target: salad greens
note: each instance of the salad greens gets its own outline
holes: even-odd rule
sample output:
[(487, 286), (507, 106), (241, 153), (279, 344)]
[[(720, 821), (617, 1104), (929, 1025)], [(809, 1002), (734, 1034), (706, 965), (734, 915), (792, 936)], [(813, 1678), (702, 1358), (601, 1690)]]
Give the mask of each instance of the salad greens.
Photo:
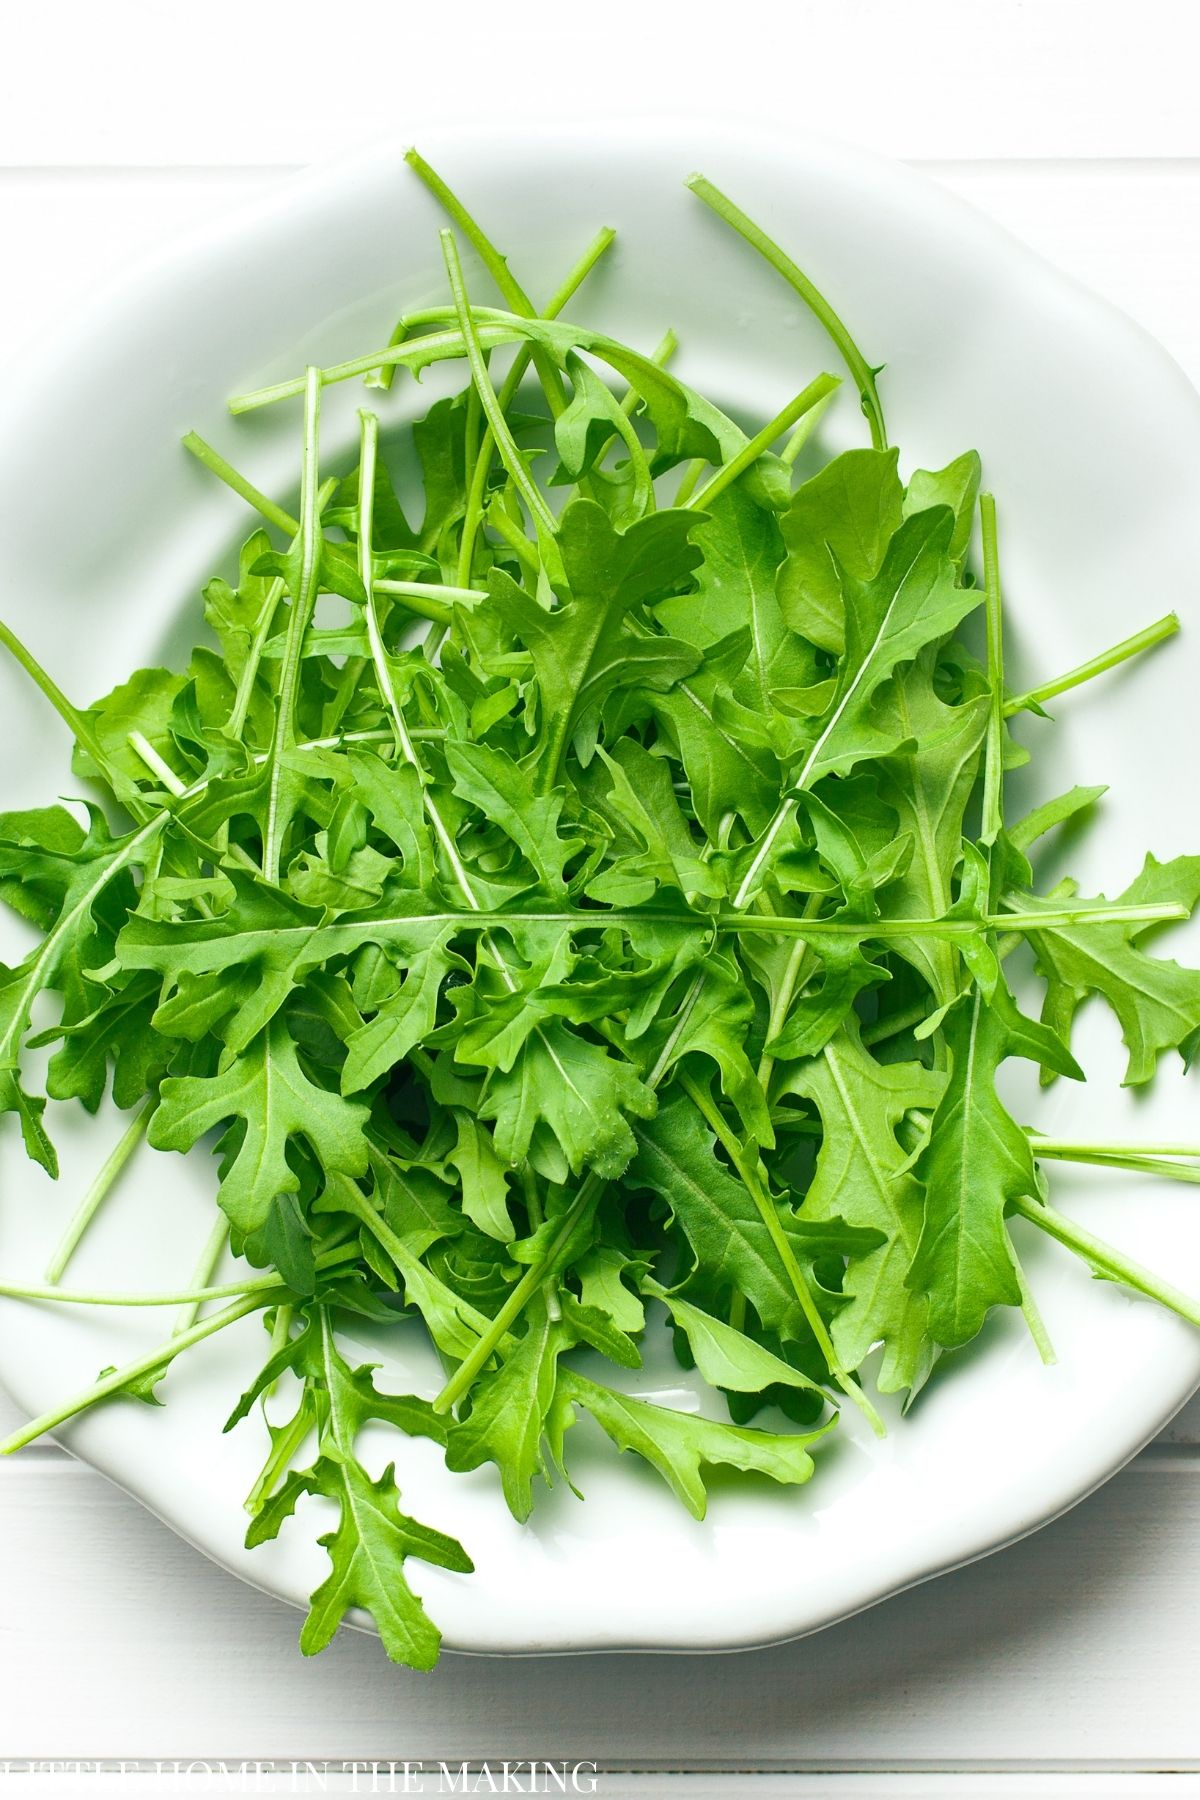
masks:
[[(672, 334), (650, 355), (562, 317), (614, 234), (600, 232), (542, 313), (443, 181), (413, 152), (411, 166), (444, 205), (448, 302), (404, 317), (381, 348), (232, 401), (232, 411), (299, 401), (300, 497), (295, 517), (192, 433), (186, 446), (260, 514), (234, 575), (204, 589), (205, 636), (185, 669), (147, 668), (80, 711), (5, 626), (2, 640), (68, 724), (90, 801), (0, 816), (0, 893), (38, 932), (37, 946), (0, 983), (0, 1098), (35, 1161), (56, 1173), (46, 1098), (128, 1109), (130, 1127), (82, 1200), (42, 1284), (0, 1283), (23, 1300), (184, 1306), (174, 1337), (8, 1438), (7, 1452), (110, 1395), (152, 1400), (173, 1358), (251, 1312), (271, 1335), (261, 1373), (231, 1411), (232, 1427), (275, 1394), (247, 1542), (273, 1538), (314, 1495), (333, 1521), (301, 1647), (319, 1651), (352, 1607), (369, 1611), (391, 1658), (429, 1668), (440, 1636), (405, 1574), (410, 1559), (469, 1576), (470, 1549), (404, 1510), (405, 1437), (430, 1437), (456, 1472), (494, 1464), (510, 1511), (526, 1520), (541, 1483), (569, 1479), (571, 1430), (581, 1416), (651, 1466), (698, 1518), (719, 1464), (799, 1485), (848, 1406), (882, 1430), (870, 1390), (914, 1400), (940, 1357), (979, 1334), (993, 1308), (1021, 1308), (1044, 1355), (1052, 1354), (1009, 1231), (1020, 1215), (1091, 1266), (1200, 1322), (1200, 1307), (1051, 1208), (1043, 1165), (1064, 1158), (1198, 1179), (1188, 1146), (1078, 1144), (1039, 1137), (1005, 1108), (996, 1077), (1008, 1057), (1078, 1080), (1071, 1026), (1093, 995), (1117, 1015), (1134, 1085), (1200, 1044), (1200, 973), (1153, 954), (1149, 936), (1200, 898), (1200, 856), (1146, 864), (1116, 900), (1039, 889), (1031, 859), (1042, 836), (1093, 808), (1102, 790), (1078, 787), (1016, 820), (1005, 811), (1005, 772), (1026, 760), (1012, 723), (1176, 630), (1173, 615), (1022, 695), (1006, 684), (996, 512), (973, 451), (940, 470), (900, 471), (872, 369), (830, 305), (765, 233), (702, 177), (689, 184), (816, 312), (860, 395), (871, 444), (813, 464), (812, 436), (839, 377), (821, 373), (753, 435), (670, 372)], [(162, 1152), (215, 1144), (219, 1217), (201, 1269), (174, 1294), (82, 1294), (62, 1284), (71, 1257), (142, 1138)], [(327, 389), (360, 374), (383, 401), (399, 376), (459, 360), (470, 379), (396, 435), (364, 408), (356, 466), (331, 474), (319, 445)], [(440, 1394), (394, 1395), (345, 1358), (338, 1329), (350, 1314), (384, 1328), (417, 1317), (446, 1367)], [(706, 1416), (679, 1413), (631, 1394), (646, 1337), (664, 1332), (713, 1394)], [(1043, 984), (1041, 1019), (1020, 1010), (1008, 971), (1020, 951)], [(396, 1460), (373, 1476), (356, 1447), (367, 1423), (393, 1431)], [(475, 250), (503, 304), (481, 306), (470, 295), (457, 240)], [(52, 1045), (44, 1096), (24, 1082), (23, 1051)], [(235, 1281), (212, 1281), (227, 1244), (243, 1261)], [(32, 1029), (34, 1003), (56, 994), (56, 1023)], [(969, 564), (978, 519), (982, 583)]]

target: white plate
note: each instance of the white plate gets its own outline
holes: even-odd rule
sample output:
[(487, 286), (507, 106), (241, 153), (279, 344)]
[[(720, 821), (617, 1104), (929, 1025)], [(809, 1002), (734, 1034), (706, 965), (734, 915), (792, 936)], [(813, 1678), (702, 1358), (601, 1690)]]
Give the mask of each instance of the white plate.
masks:
[[(534, 295), (550, 292), (600, 222), (619, 227), (618, 247), (573, 310), (647, 348), (672, 324), (684, 343), (679, 370), (746, 415), (766, 417), (834, 356), (793, 296), (683, 190), (682, 177), (699, 165), (769, 227), (840, 308), (870, 358), (887, 363), (882, 394), (905, 467), (936, 466), (975, 444), (1000, 507), (1015, 681), (1053, 674), (1175, 605), (1195, 619), (1193, 522), (1200, 489), (1200, 405), (1179, 371), (1149, 339), (967, 208), (913, 173), (822, 142), (623, 122), (608, 129), (431, 141), (422, 146), (479, 213)], [(564, 1489), (543, 1497), (528, 1529), (507, 1516), (491, 1471), (450, 1477), (430, 1444), (399, 1445), (399, 1480), (414, 1514), (459, 1535), (478, 1563), (474, 1578), (408, 1565), (450, 1646), (484, 1652), (758, 1644), (811, 1630), (1025, 1533), (1091, 1491), (1154, 1433), (1200, 1381), (1200, 1338), (1176, 1319), (1088, 1278), (1065, 1254), (1037, 1243), (1029, 1266), (1060, 1361), (1042, 1368), (1018, 1318), (1000, 1317), (881, 1444), (848, 1418), (807, 1490), (722, 1485), (703, 1524), (686, 1517), (652, 1473), (576, 1430), (582, 1505)], [(287, 405), (236, 423), (222, 411), (228, 393), (381, 343), (399, 309), (444, 293), (434, 207), (393, 148), (297, 182), (139, 274), (33, 368), (0, 436), (5, 614), (80, 700), (193, 641), (197, 586), (254, 522), (177, 447), (194, 425), (272, 493), (294, 492), (299, 418)], [(323, 1502), (305, 1503), (278, 1543), (247, 1553), (241, 1502), (265, 1449), (259, 1420), (222, 1437), (221, 1422), (264, 1350), (260, 1325), (249, 1321), (185, 1358), (167, 1380), (164, 1411), (122, 1402), (75, 1421), (62, 1440), (231, 1571), (296, 1602), (322, 1577)], [(1200, 847), (1193, 764), (1199, 641), (1186, 634), (1174, 647), (1068, 698), (1033, 790), (1042, 797), (1077, 780), (1111, 782), (1102, 828), (1070, 849), (1085, 891), (1120, 889), (1151, 847), (1161, 858)], [(142, 1153), (71, 1269), (71, 1284), (149, 1291), (186, 1280), (212, 1221), (212, 1161)], [(165, 1334), (171, 1315), (56, 1308), (0, 1301), (0, 1376), (21, 1406), (35, 1413)], [(1119, 1091), (1124, 1059), (1111, 1018), (1091, 1005), (1079, 1021), (1088, 1088), (1062, 1083), (1043, 1098), (1019, 1067), (1010, 1087), (1029, 1120), (1058, 1134), (1192, 1136), (1197, 1108), (1177, 1062), (1165, 1063), (1150, 1098)], [(1200, 1210), (1190, 1192), (1122, 1175), (1061, 1171), (1053, 1183), (1061, 1207), (1183, 1285), (1200, 1288)], [(24, 1161), (12, 1129), (4, 1129), (0, 1269), (35, 1281), (83, 1185), (121, 1126), (62, 1108), (52, 1120), (64, 1163), (57, 1187)], [(3, 665), (4, 802), (12, 806), (73, 792), (64, 732), (9, 665)], [(415, 1332), (382, 1353), (393, 1384), (431, 1393), (439, 1375)], [(327, 397), (325, 452), (350, 445), (359, 391), (347, 385)], [(661, 1346), (631, 1389), (697, 1402)], [(830, 443), (866, 441), (853, 400), (841, 401)], [(412, 408), (415, 391), (398, 381), (389, 410)], [(396, 1449), (381, 1434), (368, 1448), (379, 1465)], [(10, 958), (28, 939), (14, 924), (2, 949)], [(482, 272), (468, 267), (473, 295), (487, 297)]]

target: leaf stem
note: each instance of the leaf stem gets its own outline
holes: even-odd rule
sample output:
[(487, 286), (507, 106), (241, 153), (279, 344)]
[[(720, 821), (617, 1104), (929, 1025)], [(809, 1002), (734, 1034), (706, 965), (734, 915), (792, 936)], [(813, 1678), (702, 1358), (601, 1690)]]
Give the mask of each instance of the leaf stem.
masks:
[(284, 649), (272, 742), (269, 757), (269, 791), (263, 849), (263, 876), (272, 883), (278, 881), (285, 820), (281, 818), (280, 793), (283, 753), (295, 743), (295, 711), (301, 674), (303, 641), (314, 609), (319, 589), (322, 539), (317, 508), (319, 439), (322, 381), (320, 369), (310, 366), (306, 373), (305, 407), (301, 483), (301, 522), (290, 522), (293, 536), (297, 541), (298, 565)]
[(140, 731), (135, 729), (127, 733), (127, 741), (136, 754), (169, 793), (178, 798), (187, 793), (187, 785), (170, 767)]
[(598, 1202), (606, 1184), (593, 1173), (586, 1177), (544, 1255), (535, 1263), (529, 1265), (493, 1319), (489, 1328), (447, 1382), (432, 1404), (437, 1413), (447, 1413), (467, 1391), (528, 1303), (553, 1273), (556, 1261), (591, 1208)]
[(530, 316), (534, 313), (532, 301), (509, 268), (506, 260), (456, 195), (413, 146), (405, 154), (406, 161), (452, 221), (463, 233), (483, 262), (503, 298), (512, 311)]
[(1178, 616), (1172, 612), (1062, 675), (1040, 685), (1006, 701), (1004, 708), (1005, 716), (1011, 716), (1024, 710), (1039, 707), (1043, 702), (1072, 689), (1119, 665), (1177, 633), (1181, 627)]
[(498, 451), (507, 472), (540, 531), (552, 539), (557, 528), (554, 518), (530, 476), (501, 409), (484, 360), (483, 352), (468, 300), (459, 255), (452, 230), (444, 229), (440, 234), (449, 282), (465, 345), (473, 382)]
[(32, 680), (66, 724), (79, 744), (87, 751), (102, 773), (107, 760), (84, 715), (70, 701), (39, 662), (9, 627), (0, 620), (0, 641)]
[(789, 469), (794, 466), (802, 450), (814, 433), (834, 397), (835, 389), (818, 402), (801, 418), (780, 454), (780, 459)]
[[(86, 1387), (71, 1398), (31, 1421), (0, 1441), (0, 1455), (9, 1455), (100, 1401), (117, 1393), (132, 1381), (166, 1368), (180, 1353), (248, 1315), (265, 1303), (262, 1296), (257, 1293), (244, 1297), (228, 1309), (196, 1324), (148, 1353)], [(56, 1297), (55, 1289), (46, 1297)]]
[(1089, 1264), (1097, 1274), (1126, 1286), (1156, 1301), (1194, 1325), (1200, 1326), (1200, 1303), (1146, 1269), (1076, 1223), (1067, 1219), (1047, 1204), (1026, 1198), (1014, 1201), (1014, 1210)]
[[(282, 577), (275, 577), (266, 595), (246, 661), (239, 675), (233, 706), (223, 734), (235, 742), (241, 740), (260, 665), (279, 604), (286, 591), (286, 583)], [(339, 484), (332, 478), (322, 484), (317, 497), (317, 514), (322, 515)]]
[(1036, 1300), (1016, 1251), (1010, 1241), (1009, 1248), (1013, 1270), (1019, 1291), (1021, 1310), (1034, 1343), (1043, 1364), (1050, 1367), (1057, 1362), (1057, 1357)]
[[(473, 566), (475, 545), (483, 515), (483, 500), (492, 465), (495, 440), (490, 425), (483, 435), (472, 470), (457, 559), (457, 573), (460, 583), (469, 583)], [(546, 319), (555, 319), (616, 237), (611, 228), (602, 228), (548, 302), (541, 316)], [(532, 356), (532, 346), (527, 343), (519, 347), (498, 393), (498, 405), (505, 416), (515, 398)]]
[(875, 379), (878, 372), (868, 364), (845, 325), (826, 299), (784, 251), (730, 199), (702, 175), (692, 174), (685, 185), (768, 262), (794, 290), (819, 321), (840, 352), (857, 386), (874, 447), (881, 450), (887, 447), (886, 427)]
[[(182, 438), (182, 445), (205, 467), (242, 498), (265, 519), (292, 537), (300, 531), (299, 522), (283, 508), (273, 501), (230, 464), (221, 454), (194, 431), (190, 431)], [(296, 391), (305, 392), (307, 383), (307, 376)]]
[(1108, 1157), (1139, 1157), (1143, 1158), (1174, 1157), (1200, 1159), (1200, 1146), (1174, 1143), (1160, 1144), (1101, 1143), (1053, 1138), (1030, 1131), (1035, 1151), (1039, 1154), (1063, 1157), (1084, 1154)]
[(150, 1095), (131, 1121), (90, 1184), (46, 1268), (45, 1281), (53, 1286), (59, 1282), (75, 1251), (123, 1169), (144, 1137), (157, 1102), (157, 1095)]
[(854, 1382), (842, 1365), (804, 1273), (783, 1228), (776, 1208), (761, 1179), (759, 1168), (745, 1154), (708, 1092), (686, 1070), (680, 1069), (677, 1078), (724, 1149), (758, 1211), (787, 1274), (802, 1311), (837, 1385), (862, 1413), (877, 1436), (886, 1435), (882, 1421), (861, 1387)]
[[(211, 1284), (213, 1275), (229, 1241), (229, 1221), (219, 1212), (193, 1272), (191, 1285), (200, 1295)], [(204, 1302), (194, 1294), (183, 1303), (174, 1327), (175, 1335), (185, 1332), (195, 1321)]]
[(191, 1305), (199, 1306), (212, 1301), (248, 1295), (273, 1293), (288, 1287), (284, 1277), (276, 1271), (256, 1278), (220, 1285), (188, 1286), (170, 1291), (146, 1294), (137, 1294), (67, 1289), (57, 1285), (47, 1286), (0, 1281), (0, 1297), (33, 1302), (53, 1301), (64, 1304), (124, 1308), (150, 1308)]
[[(1082, 1145), (1060, 1145), (1033, 1137), (1031, 1145), (1035, 1158), (1070, 1162), (1150, 1174), (1166, 1179), (1200, 1186), (1200, 1164), (1174, 1160), (1160, 1152), (1112, 1149)], [(1193, 1156), (1198, 1153), (1185, 1151)]]
[(709, 482), (685, 504), (691, 509), (702, 510), (735, 481), (785, 432), (813, 408), (824, 403), (841, 384), (840, 377), (825, 373), (817, 377), (743, 446), (741, 450), (719, 469)]
[[(679, 340), (674, 330), (668, 329), (652, 353), (650, 359), (657, 367), (666, 368), (679, 349)], [(622, 411), (631, 418), (637, 410), (641, 397), (635, 387), (629, 386), (620, 403)]]
[(979, 497), (984, 576), (988, 679), (990, 691), (989, 719), (985, 751), (981, 841), (990, 848), (995, 844), (1003, 827), (1004, 734), (1004, 676), (1002, 607), (999, 568), (995, 501), (992, 493), (984, 492)]

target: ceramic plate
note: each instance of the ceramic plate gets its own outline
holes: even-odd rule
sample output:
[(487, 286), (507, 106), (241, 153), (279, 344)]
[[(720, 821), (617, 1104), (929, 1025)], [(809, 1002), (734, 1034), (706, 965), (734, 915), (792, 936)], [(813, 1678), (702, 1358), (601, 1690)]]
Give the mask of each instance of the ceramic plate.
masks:
[[(935, 467), (977, 445), (1001, 513), (1014, 682), (1045, 678), (1175, 606), (1195, 623), (1193, 522), (1200, 489), (1200, 405), (1178, 368), (1135, 327), (917, 174), (820, 142), (621, 122), (607, 130), (429, 140), (421, 147), (470, 201), (534, 294), (550, 292), (600, 222), (618, 227), (618, 247), (575, 305), (590, 321), (648, 349), (671, 324), (684, 344), (678, 369), (744, 417), (766, 418), (834, 355), (792, 295), (684, 191), (683, 176), (698, 165), (766, 224), (832, 298), (883, 375), (889, 423), (907, 466)], [(450, 1646), (479, 1651), (731, 1647), (802, 1634), (1024, 1534), (1094, 1488), (1156, 1432), (1200, 1380), (1200, 1337), (1176, 1319), (1090, 1278), (1063, 1253), (1039, 1242), (1028, 1262), (1059, 1362), (1043, 1368), (1018, 1316), (997, 1319), (881, 1443), (849, 1417), (806, 1490), (720, 1484), (705, 1523), (691, 1521), (648, 1469), (608, 1454), (581, 1423), (575, 1475), (587, 1498), (545, 1493), (527, 1529), (508, 1517), (490, 1471), (451, 1477), (429, 1443), (402, 1444), (399, 1478), (412, 1512), (461, 1537), (478, 1563), (474, 1578), (409, 1565)], [(72, 695), (89, 699), (138, 666), (187, 652), (200, 582), (228, 560), (250, 517), (178, 448), (193, 425), (281, 499), (295, 489), (300, 417), (288, 405), (236, 422), (222, 408), (227, 394), (383, 343), (397, 311), (444, 294), (434, 206), (392, 148), (297, 182), (141, 272), (32, 368), (0, 431), (4, 611)], [(246, 1552), (242, 1503), (265, 1449), (259, 1420), (223, 1437), (222, 1421), (262, 1354), (261, 1326), (248, 1321), (184, 1359), (165, 1383), (166, 1409), (116, 1403), (71, 1425), (62, 1440), (230, 1571), (296, 1602), (322, 1577), (322, 1501), (306, 1502), (279, 1542)], [(1119, 892), (1151, 847), (1161, 858), (1200, 847), (1196, 790), (1178, 777), (1193, 761), (1200, 633), (1064, 700), (1038, 798), (1081, 780), (1110, 782), (1103, 831), (1070, 846), (1071, 868), (1087, 891)], [(213, 1163), (146, 1152), (133, 1165), (71, 1270), (71, 1283), (146, 1291), (186, 1282), (212, 1222)], [(0, 1303), (0, 1379), (33, 1414), (165, 1335), (170, 1316)], [(1018, 1071), (1011, 1088), (1027, 1119), (1055, 1135), (1194, 1136), (1195, 1092), (1169, 1061), (1149, 1097), (1120, 1091), (1124, 1055), (1107, 1012), (1086, 1008), (1077, 1045), (1091, 1080), (1039, 1095)], [(1054, 1170), (1058, 1205), (1186, 1287), (1200, 1288), (1200, 1212), (1190, 1191), (1119, 1174)], [(35, 1281), (87, 1179), (119, 1133), (120, 1119), (63, 1110), (55, 1125), (64, 1167), (56, 1185), (24, 1161), (12, 1129), (3, 1138), (0, 1269)], [(65, 735), (36, 693), (4, 664), (2, 801), (10, 807), (73, 791)], [(392, 1383), (432, 1394), (440, 1373), (415, 1331), (372, 1347)], [(632, 1391), (694, 1409), (700, 1402), (666, 1356), (625, 1380)], [(346, 385), (327, 397), (325, 455), (352, 444), (359, 393)], [(865, 440), (855, 404), (845, 399), (829, 424), (830, 448)], [(400, 418), (414, 391), (399, 381), (389, 403)], [(382, 1465), (394, 1447), (371, 1437), (367, 1457)], [(27, 940), (7, 923), (6, 958)]]

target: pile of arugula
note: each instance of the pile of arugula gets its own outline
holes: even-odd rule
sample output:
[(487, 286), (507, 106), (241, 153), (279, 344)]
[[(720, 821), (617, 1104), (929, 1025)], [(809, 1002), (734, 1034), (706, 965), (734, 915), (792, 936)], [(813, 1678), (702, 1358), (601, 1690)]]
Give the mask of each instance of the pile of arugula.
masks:
[[(863, 1383), (913, 1399), (941, 1354), (972, 1339), (994, 1307), (1020, 1307), (1050, 1354), (1007, 1227), (1020, 1214), (1091, 1264), (1200, 1323), (1198, 1307), (1051, 1209), (1040, 1164), (1061, 1155), (1196, 1176), (1162, 1150), (1038, 1140), (1004, 1108), (995, 1078), (1009, 1056), (1074, 1079), (1073, 1015), (1094, 994), (1120, 1019), (1133, 1084), (1200, 1039), (1200, 973), (1147, 953), (1146, 934), (1200, 897), (1200, 857), (1147, 863), (1118, 900), (1036, 892), (1029, 854), (1042, 834), (1091, 806), (1101, 790), (1077, 788), (1014, 823), (1003, 811), (1004, 771), (1025, 759), (1009, 720), (1169, 635), (1173, 616), (1028, 694), (1005, 687), (995, 515), (975, 454), (902, 480), (871, 369), (834, 312), (776, 245), (703, 179), (690, 184), (818, 313), (859, 391), (872, 439), (799, 482), (794, 467), (838, 381), (823, 374), (753, 436), (667, 371), (674, 339), (647, 356), (560, 316), (613, 237), (601, 232), (542, 313), (441, 179), (414, 153), (413, 168), (445, 205), (449, 304), (403, 318), (386, 347), (233, 402), (234, 412), (294, 396), (303, 406), (300, 502), (294, 518), (195, 436), (187, 446), (261, 514), (235, 577), (204, 590), (209, 637), (183, 671), (147, 668), (82, 712), (5, 627), (4, 642), (70, 725), (88, 822), (61, 806), (0, 816), (0, 893), (42, 936), (0, 986), (0, 1108), (16, 1114), (30, 1156), (55, 1172), (43, 1098), (21, 1085), (23, 1047), (51, 1043), (47, 1094), (95, 1109), (108, 1088), (133, 1123), (80, 1206), (43, 1287), (3, 1283), (21, 1298), (188, 1305), (174, 1337), (8, 1439), (9, 1451), (108, 1395), (148, 1397), (175, 1356), (253, 1310), (265, 1313), (271, 1352), (231, 1424), (283, 1381), (293, 1400), (250, 1501), (252, 1544), (277, 1534), (305, 1495), (338, 1509), (301, 1645), (320, 1650), (352, 1606), (369, 1610), (393, 1659), (430, 1667), (440, 1636), (404, 1575), (408, 1557), (469, 1573), (466, 1550), (402, 1510), (393, 1468), (372, 1479), (355, 1450), (365, 1420), (435, 1439), (453, 1471), (495, 1463), (511, 1512), (528, 1517), (537, 1478), (566, 1477), (568, 1432), (582, 1409), (619, 1448), (645, 1458), (699, 1517), (712, 1464), (805, 1483), (814, 1445), (847, 1400), (878, 1422)], [(138, 1142), (184, 1152), (215, 1130), (220, 1211), (205, 1267), (179, 1296), (78, 1294), (60, 1284), (70, 1256)], [(445, 359), (466, 359), (470, 385), (431, 407), (385, 455), (375, 414), (363, 411), (357, 468), (323, 481), (318, 431), (324, 388), (361, 373), (376, 390)], [(436, 1399), (386, 1394), (338, 1348), (339, 1315), (386, 1323), (419, 1314), (448, 1372)], [(678, 1413), (595, 1380), (596, 1356), (636, 1370), (642, 1334), (670, 1329), (677, 1357), (723, 1395), (729, 1422)], [(1004, 965), (1025, 946), (1045, 983), (1041, 1021), (1018, 1010)], [(455, 235), (468, 239), (499, 290), (499, 309), (468, 300)], [(416, 453), (422, 518), (398, 497), (390, 465)], [(31, 1036), (31, 1008), (47, 988), (61, 1000), (57, 1023)], [(227, 1242), (251, 1267), (234, 1283), (211, 1285)], [(985, 662), (958, 634), (980, 610)], [(964, 567), (979, 513), (982, 585)]]

